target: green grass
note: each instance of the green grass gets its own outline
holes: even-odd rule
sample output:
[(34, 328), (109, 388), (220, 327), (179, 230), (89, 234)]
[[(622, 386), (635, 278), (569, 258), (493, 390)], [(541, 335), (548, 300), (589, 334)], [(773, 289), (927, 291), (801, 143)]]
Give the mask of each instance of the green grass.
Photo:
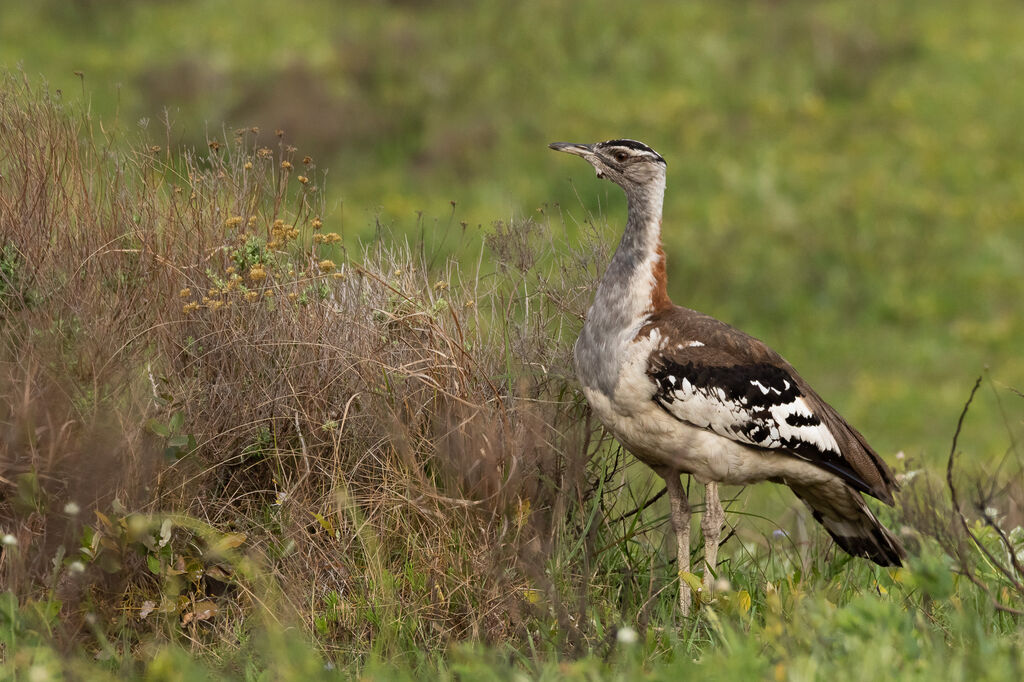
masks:
[[(28, 3), (3, 8), (0, 65), (22, 64), (32, 87), (8, 76), (0, 90), (0, 305), (3, 342), (0, 358), (0, 532), (18, 540), (1, 554), (0, 652), (7, 674), (160, 679), (448, 678), (536, 678), (1019, 679), (1021, 642), (1021, 593), (1008, 552), (1020, 551), (1021, 318), (1024, 172), (1012, 75), (1021, 69), (1024, 15), (1014, 3), (651, 3), (642, 10), (619, 3), (304, 3), (296, 8), (255, 0), (243, 11), (234, 2)], [(732, 587), (692, 623), (678, 620), (663, 504), (620, 519), (658, 491), (647, 470), (596, 438), (568, 369), (569, 347), (625, 214), (620, 191), (545, 147), (553, 139), (590, 140), (632, 135), (655, 146), (670, 163), (665, 225), (673, 299), (735, 323), (774, 345), (902, 471), (922, 469), (895, 510), (880, 512), (915, 548), (912, 564), (896, 573), (840, 557), (782, 487), (726, 491), (736, 535), (723, 548), (722, 573)], [(957, 524), (941, 472), (974, 377), (986, 375), (961, 432), (956, 482), (986, 558)], [(640, 632), (635, 645), (616, 640), (623, 626)], [(340, 243), (313, 242), (316, 232), (339, 232)], [(36, 73), (62, 94), (40, 95)], [(987, 504), (1005, 517), (986, 522)]]

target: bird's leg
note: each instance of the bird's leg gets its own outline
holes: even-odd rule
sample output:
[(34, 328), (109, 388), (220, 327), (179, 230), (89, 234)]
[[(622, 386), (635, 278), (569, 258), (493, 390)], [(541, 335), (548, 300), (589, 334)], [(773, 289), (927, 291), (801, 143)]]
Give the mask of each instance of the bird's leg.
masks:
[(690, 508), (677, 471), (668, 471), (663, 474), (666, 483), (670, 506), (670, 515), (672, 526), (675, 532), (677, 547), (677, 568), (679, 576), (679, 599), (680, 609), (684, 617), (689, 615), (692, 598), (691, 588), (687, 582), (683, 579), (682, 574), (690, 571)]
[(717, 483), (709, 481), (706, 485), (705, 496), (705, 511), (701, 523), (704, 539), (705, 565), (703, 579), (703, 591), (706, 599), (711, 597), (717, 568), (717, 557), (721, 532), (725, 518), (724, 511), (720, 502)]

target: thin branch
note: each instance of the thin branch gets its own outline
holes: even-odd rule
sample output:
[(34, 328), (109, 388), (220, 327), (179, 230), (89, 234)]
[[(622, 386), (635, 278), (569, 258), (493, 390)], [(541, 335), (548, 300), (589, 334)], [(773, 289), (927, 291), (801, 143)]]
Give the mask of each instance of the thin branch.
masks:
[(659, 499), (667, 493), (667, 488), (663, 487), (660, 491), (646, 501), (641, 505), (613, 520), (612, 523), (620, 522), (645, 510), (651, 506)]
[[(984, 545), (970, 528), (960, 503), (959, 496), (953, 477), (957, 444), (967, 412), (980, 385), (982, 377), (978, 376), (974, 385), (959, 417), (957, 427), (955, 431), (947, 464), (946, 480), (950, 492), (952, 505), (960, 521), (961, 527), (974, 544), (985, 556), (988, 560), (1014, 587), (1017, 592), (1024, 594), (1024, 585), (1014, 575), (1012, 571), (1001, 563)], [(969, 572), (965, 572), (973, 582), (977, 582)], [(1006, 610), (1010, 607), (1002, 607)]]

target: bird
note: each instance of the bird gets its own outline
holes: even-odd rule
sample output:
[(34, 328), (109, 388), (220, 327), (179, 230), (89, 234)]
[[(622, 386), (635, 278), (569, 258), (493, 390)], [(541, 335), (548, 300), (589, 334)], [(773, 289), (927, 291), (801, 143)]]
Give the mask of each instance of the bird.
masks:
[(844, 552), (886, 566), (900, 566), (907, 554), (896, 536), (879, 521), (865, 502), (864, 493), (892, 506), (898, 485), (891, 470), (863, 436), (826, 402), (782, 356), (763, 342), (720, 320), (673, 303), (668, 294), (665, 254), (661, 238), (667, 164), (664, 158), (648, 145), (632, 139), (615, 139), (591, 144), (555, 142), (549, 148), (581, 157), (592, 165), (597, 175), (622, 187), (627, 200), (628, 216), (622, 237), (598, 285), (573, 352), (575, 373), (592, 411), (625, 448), (664, 479), (676, 541), (680, 610), (685, 618), (690, 612), (693, 591), (686, 578), (690, 571), (690, 507), (680, 479), (685, 473), (705, 486), (705, 508), (701, 524), (704, 540), (703, 595), (710, 600), (716, 576), (718, 547), (725, 518), (717, 486), (744, 485), (768, 481), (788, 486)]

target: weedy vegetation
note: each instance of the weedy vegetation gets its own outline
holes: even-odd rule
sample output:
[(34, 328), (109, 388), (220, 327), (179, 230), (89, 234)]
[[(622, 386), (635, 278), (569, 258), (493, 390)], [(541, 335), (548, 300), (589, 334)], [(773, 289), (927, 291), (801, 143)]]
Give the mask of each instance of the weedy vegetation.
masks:
[(449, 232), (458, 245), (448, 253), (378, 228), (379, 238), (354, 248), (325, 217), (325, 172), (281, 133), (248, 128), (222, 131), (198, 151), (182, 151), (96, 124), (87, 110), (9, 73), (0, 90), (0, 653), (6, 675), (21, 679), (402, 679), (426, 676), (447, 679), (662, 679), (672, 677), (808, 679), (1020, 679), (1024, 664), (1024, 521), (1020, 450), (1012, 434), (1021, 417), (1020, 394), (988, 383), (1001, 399), (1009, 442), (1003, 461), (982, 473), (962, 465), (971, 446), (954, 423), (948, 472), (906, 471), (902, 506), (887, 516), (913, 551), (907, 568), (886, 571), (837, 553), (791, 503), (771, 516), (734, 489), (717, 599), (685, 623), (676, 614), (675, 575), (663, 531), (666, 514), (658, 487), (592, 421), (571, 375), (571, 346), (613, 236), (599, 220), (590, 221), (568, 242), (557, 211), (494, 224), (482, 240), (453, 218), (422, 228)]

